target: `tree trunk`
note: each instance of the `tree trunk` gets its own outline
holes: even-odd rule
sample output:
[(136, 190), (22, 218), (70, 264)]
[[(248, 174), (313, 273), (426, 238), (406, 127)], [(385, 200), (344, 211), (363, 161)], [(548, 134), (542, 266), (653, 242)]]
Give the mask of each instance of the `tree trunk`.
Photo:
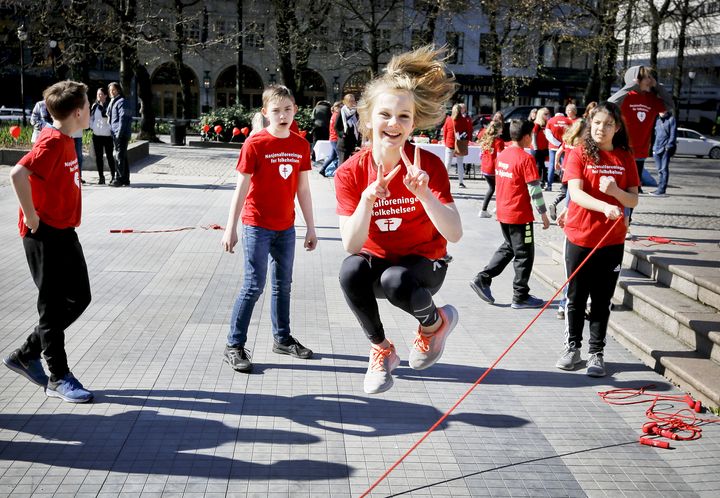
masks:
[(599, 50), (595, 54), (592, 67), (584, 94), (584, 104), (586, 105), (591, 102), (599, 100), (600, 86), (600, 62), (601, 54)]
[(490, 40), (489, 41), (489, 64), (491, 68), (492, 75), (493, 97), (493, 113), (501, 109), (504, 96), (504, 91), (502, 77), (502, 50), (497, 33), (497, 9), (494, 4), (485, 6), (485, 13), (488, 19)]
[(144, 140), (148, 140), (152, 142), (159, 142), (155, 129), (156, 119), (153, 104), (153, 97), (151, 79), (147, 69), (137, 59), (134, 68), (138, 86), (138, 97), (140, 104), (140, 112), (141, 116), (140, 131), (138, 138)]
[(243, 44), (242, 40), (243, 32), (243, 0), (237, 0), (237, 32), (236, 45), (237, 49), (236, 70), (236, 103), (241, 103), (241, 99), (243, 92), (243, 75), (242, 71), (243, 59)]
[(633, 16), (633, 11), (634, 1), (628, 1), (627, 4), (628, 5), (626, 14), (625, 23), (624, 39), (623, 48), (623, 73), (628, 69), (629, 47), (630, 44), (631, 28), (633, 24), (632, 20)]
[(672, 94), (675, 107), (674, 111), (677, 121), (680, 122), (680, 107), (681, 103), (680, 96), (683, 81), (684, 65), (684, 53), (686, 42), (686, 37), (687, 27), (690, 15), (690, 9), (689, 0), (682, 0), (680, 15), (679, 19), (680, 21), (678, 36), (678, 43), (673, 82), (673, 90)]
[(611, 92), (611, 87), (617, 77), (616, 65), (618, 45), (618, 41), (615, 35), (616, 22), (619, 9), (619, 0), (606, 0), (601, 33), (604, 44), (604, 55), (602, 61), (602, 75), (600, 84), (599, 99), (604, 100), (610, 96)]

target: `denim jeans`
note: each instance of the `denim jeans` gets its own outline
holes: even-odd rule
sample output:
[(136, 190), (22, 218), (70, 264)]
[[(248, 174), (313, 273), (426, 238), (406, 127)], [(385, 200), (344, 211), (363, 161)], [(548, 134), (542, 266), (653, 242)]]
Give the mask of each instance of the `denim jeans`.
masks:
[(319, 172), (324, 175), (325, 171), (332, 161), (338, 158), (337, 147), (337, 141), (331, 141), (331, 152), (325, 160)]
[(657, 193), (665, 195), (668, 184), (669, 178), (669, 162), (670, 158), (667, 149), (662, 151), (653, 153), (659, 178), (658, 181)]
[(285, 343), (290, 336), (290, 300), (295, 244), (295, 230), (294, 226), (282, 231), (276, 231), (243, 224), (244, 279), (242, 288), (233, 308), (230, 329), (227, 340), (228, 346), (241, 347), (245, 345), (249, 326), (255, 304), (264, 290), (269, 261), (272, 273), (271, 316), (272, 332), (276, 342)]
[(554, 181), (555, 173), (555, 160), (557, 152), (557, 149), (549, 149), (549, 161), (547, 169), (548, 169), (547, 178), (547, 186), (551, 188)]

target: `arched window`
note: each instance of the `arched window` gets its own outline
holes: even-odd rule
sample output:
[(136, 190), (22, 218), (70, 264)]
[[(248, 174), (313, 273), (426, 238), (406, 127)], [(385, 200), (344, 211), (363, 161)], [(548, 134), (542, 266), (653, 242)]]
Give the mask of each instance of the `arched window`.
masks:
[(352, 74), (345, 82), (343, 86), (342, 93), (339, 97), (341, 98), (348, 93), (354, 94), (358, 99), (364, 90), (366, 85), (370, 80), (370, 72), (367, 70), (363, 70)]
[[(244, 65), (241, 67), (242, 81), (242, 88), (243, 94), (240, 101), (244, 107), (249, 109), (261, 107), (262, 103), (263, 82), (259, 74), (251, 67)], [(217, 107), (225, 107), (234, 105), (237, 100), (236, 89), (236, 66), (230, 66), (223, 71), (218, 78), (215, 85), (215, 101)]]
[[(170, 118), (183, 117), (182, 98), (181, 88), (174, 65), (168, 62), (160, 66), (153, 74), (151, 79), (153, 95), (153, 104), (155, 111), (157, 117)], [(196, 74), (188, 66), (184, 65), (182, 71), (183, 80), (189, 84), (191, 89), (191, 102), (188, 103), (191, 117), (197, 117), (199, 110), (199, 83)]]
[(324, 79), (317, 71), (308, 68), (303, 71), (304, 89), (304, 97), (305, 102), (303, 104), (314, 106), (318, 101), (327, 99), (327, 88)]

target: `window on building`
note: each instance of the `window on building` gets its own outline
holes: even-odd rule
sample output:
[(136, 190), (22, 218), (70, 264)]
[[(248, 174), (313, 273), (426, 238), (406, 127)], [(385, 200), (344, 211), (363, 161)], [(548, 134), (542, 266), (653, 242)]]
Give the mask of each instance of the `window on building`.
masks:
[(188, 42), (193, 43), (197, 43), (200, 41), (201, 31), (200, 19), (192, 19), (188, 21), (186, 27), (186, 31)]
[(463, 55), (464, 33), (460, 32), (446, 32), (446, 43), (450, 51), (450, 55), (448, 61), (449, 64), (463, 64)]
[(244, 47), (261, 49), (264, 48), (264, 43), (265, 23), (252, 22), (244, 24)]
[(481, 33), (479, 41), (479, 54), (478, 63), (481, 65), (490, 65), (490, 60), (492, 45), (492, 36), (488, 33)]
[(391, 30), (387, 29), (379, 29), (377, 32), (377, 36), (378, 48), (380, 52), (389, 50), (391, 43)]
[(364, 33), (362, 29), (358, 27), (350, 27), (343, 30), (341, 26), (341, 33), (343, 41), (343, 47), (345, 51), (352, 51), (356, 52), (364, 50)]
[(428, 30), (421, 30), (413, 29), (411, 37), (411, 43), (413, 50), (426, 44), (433, 39), (429, 36)]
[(225, 38), (231, 31), (230, 27), (231, 22), (223, 18), (215, 19), (214, 26), (214, 30), (217, 38)]
[(532, 61), (531, 60), (530, 44), (527, 35), (518, 35), (513, 38), (512, 43), (511, 59), (510, 63), (512, 67), (526, 67), (530, 65)]

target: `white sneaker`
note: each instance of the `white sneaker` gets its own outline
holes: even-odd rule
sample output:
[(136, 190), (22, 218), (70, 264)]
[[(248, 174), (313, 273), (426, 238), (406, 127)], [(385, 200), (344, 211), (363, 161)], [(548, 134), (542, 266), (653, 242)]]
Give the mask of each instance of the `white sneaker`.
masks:
[(576, 365), (581, 362), (581, 355), (579, 349), (575, 348), (571, 346), (567, 346), (562, 355), (556, 363), (556, 367), (560, 369), (567, 370), (573, 370)]
[(428, 368), (436, 363), (440, 358), (444, 350), (444, 345), (448, 337), (457, 324), (459, 315), (456, 309), (451, 304), (437, 309), (442, 321), (441, 327), (428, 337), (422, 334), (419, 328), (416, 333), (416, 337), (408, 359), (410, 367), (416, 370), (422, 370)]
[(587, 360), (586, 365), (586, 374), (591, 377), (602, 377), (606, 375), (603, 356), (602, 352), (590, 354)]
[(490, 218), (493, 216), (486, 210), (482, 210), (478, 215), (479, 217), (484, 218)]
[(394, 369), (398, 367), (400, 363), (400, 359), (396, 353), (395, 347), (391, 343), (390, 347), (384, 349), (374, 344), (371, 349), (368, 368), (364, 380), (364, 392), (368, 394), (373, 394), (385, 392), (391, 388), (394, 382), (391, 374)]

